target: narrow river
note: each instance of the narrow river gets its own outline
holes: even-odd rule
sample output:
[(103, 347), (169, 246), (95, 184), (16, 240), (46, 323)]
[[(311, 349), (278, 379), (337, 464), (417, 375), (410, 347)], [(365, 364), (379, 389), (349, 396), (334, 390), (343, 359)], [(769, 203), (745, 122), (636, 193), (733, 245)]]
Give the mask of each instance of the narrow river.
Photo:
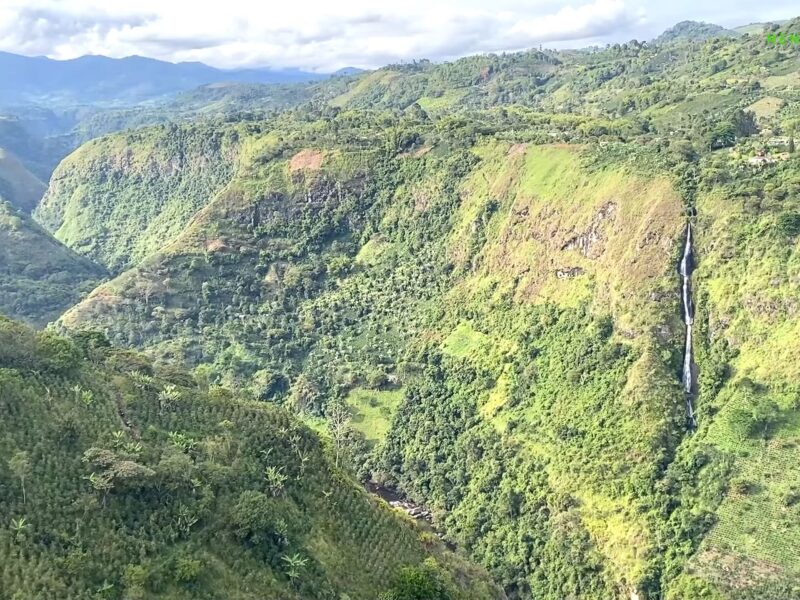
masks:
[(364, 484), (369, 493), (384, 500), (393, 508), (404, 512), (416, 521), (422, 529), (436, 535), (449, 550), (456, 551), (458, 547), (455, 543), (447, 539), (440, 530), (437, 529), (434, 523), (432, 512), (425, 507), (409, 501), (394, 491), (386, 488), (372, 481), (369, 481)]
[(432, 526), (432, 513), (424, 507), (416, 504), (405, 499), (395, 492), (369, 480), (365, 485), (366, 489), (372, 494), (381, 498), (388, 503), (391, 507), (401, 510), (416, 520), (424, 522)]

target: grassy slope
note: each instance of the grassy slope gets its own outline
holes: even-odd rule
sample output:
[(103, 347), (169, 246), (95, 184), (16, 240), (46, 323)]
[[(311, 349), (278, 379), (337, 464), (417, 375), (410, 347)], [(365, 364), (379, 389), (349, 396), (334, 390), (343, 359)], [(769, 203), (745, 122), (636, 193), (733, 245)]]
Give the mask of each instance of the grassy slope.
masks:
[[(567, 147), (532, 147), (500, 145), (482, 150), (484, 165), (467, 183), (468, 197), (459, 214), (460, 221), (451, 242), (455, 262), (465, 267), (470, 244), (475, 246), (475, 237), (483, 238), (485, 245), (471, 261), (482, 265), (464, 282), (465, 288), (507, 287), (513, 281), (516, 286), (510, 290), (520, 299), (574, 306), (587, 299), (592, 299), (614, 314), (619, 326), (629, 333), (642, 333), (641, 325), (663, 316), (662, 308), (646, 300), (647, 293), (668, 291), (671, 282), (663, 278), (674, 238), (679, 229), (679, 205), (668, 181), (657, 177), (650, 181), (628, 176), (619, 170), (591, 173), (581, 167), (574, 149)], [(502, 202), (486, 225), (481, 224), (479, 215), (491, 200)], [(537, 229), (527, 230), (525, 225), (534, 223)], [(625, 270), (614, 268), (626, 264)]]
[(31, 213), (45, 193), (46, 187), (38, 178), (27, 170), (17, 157), (0, 147), (0, 194), (4, 196), (17, 208), (26, 213)]
[[(468, 266), (468, 274), (448, 298), (453, 305), (472, 312), (471, 326), (459, 322), (444, 341), (444, 351), (488, 370), (496, 383), (478, 401), (482, 415), (504, 433), (510, 420), (517, 423), (507, 439), (548, 462), (549, 485), (558, 492), (580, 498), (580, 517), (606, 560), (613, 579), (635, 583), (655, 549), (650, 527), (635, 495), (619, 495), (619, 486), (632, 485), (657, 461), (667, 439), (675, 439), (674, 418), (679, 412), (679, 394), (670, 381), (666, 364), (646, 364), (665, 341), (675, 341), (677, 332), (671, 263), (675, 240), (681, 227), (680, 203), (666, 180), (645, 181), (614, 169), (592, 174), (581, 167), (576, 149), (535, 147), (527, 149), (502, 145), (484, 149), (482, 167), (468, 179), (466, 197), (450, 245), (458, 263)], [(616, 367), (609, 356), (608, 369), (622, 368), (622, 385), (589, 380), (573, 387), (568, 377), (574, 357), (562, 363), (558, 338), (543, 339), (537, 345), (552, 358), (537, 363), (539, 386), (527, 389), (512, 373), (528, 350), (524, 339), (535, 326), (526, 312), (529, 305), (555, 306), (566, 313), (588, 302), (595, 314), (612, 316), (616, 340), (630, 348), (631, 357)], [(590, 424), (601, 418), (610, 436), (579, 444), (559, 438), (557, 430), (568, 422)], [(500, 201), (489, 220), (480, 218), (488, 200)], [(584, 333), (566, 332), (566, 342), (580, 345)], [(582, 250), (569, 243), (582, 235), (588, 242)], [(594, 399), (580, 390), (610, 384), (610, 390), (597, 387)], [(614, 472), (614, 465), (628, 461), (632, 470)], [(669, 332), (667, 340), (656, 341), (654, 331)], [(557, 274), (580, 268), (580, 274), (561, 278)]]
[[(484, 414), (500, 428), (512, 417), (530, 423), (531, 432), (513, 436), (524, 445), (527, 436), (542, 437), (534, 431), (542, 409), (532, 405), (505, 410), (504, 364), (520, 362), (524, 356), (513, 341), (527, 329), (526, 305), (542, 303), (573, 309), (594, 297), (594, 311), (615, 316), (619, 338), (642, 358), (654, 353), (652, 331), (657, 326), (678, 336), (677, 320), (671, 314), (678, 312), (670, 276), (674, 240), (681, 230), (680, 203), (663, 180), (646, 181), (612, 170), (595, 173), (582, 170), (576, 149), (521, 147), (499, 144), (475, 149), (483, 162), (464, 180), (461, 205), (452, 217), (452, 229), (442, 249), (462, 271), (451, 294), (434, 300), (456, 307), (453, 316), (468, 308), (487, 320), (482, 324), (444, 321), (426, 335), (443, 337), (443, 349), (459, 358), (475, 359), (497, 377), (500, 383), (481, 402)], [(112, 325), (117, 313), (138, 300), (150, 277), (182, 256), (202, 253), (216, 240), (228, 247), (250, 244), (244, 231), (233, 227), (230, 215), (245, 211), (250, 175), (233, 184), (196, 217), (185, 233), (155, 258), (99, 290), (65, 317), (65, 324)], [(637, 508), (631, 498), (608, 493), (608, 487), (592, 492), (587, 482), (600, 476), (591, 465), (585, 479), (565, 479), (569, 464), (552, 466), (553, 487), (587, 495), (583, 515), (604, 550), (613, 575), (635, 581), (649, 555), (646, 541), (638, 559), (623, 549), (632, 536), (644, 535), (648, 527), (644, 522), (632, 529), (616, 527), (605, 521), (609, 513), (629, 505), (632, 519)], [(661, 452), (661, 437), (673, 438), (670, 414), (681, 409), (679, 397), (652, 390), (645, 363), (637, 361), (620, 366), (644, 373), (619, 392), (626, 398), (624, 412), (609, 406), (610, 416), (629, 430), (620, 439), (640, 438), (641, 454), (636, 458), (645, 472), (653, 452)], [(355, 272), (323, 295), (300, 306), (299, 312), (318, 312), (345, 300), (352, 305), (384, 305), (383, 290), (369, 283), (387, 263), (396, 264), (389, 234), (380, 243), (374, 236), (359, 253), (357, 261), (374, 265)], [(382, 402), (384, 392), (376, 394), (377, 403), (366, 400), (369, 392), (353, 391), (348, 399), (356, 409), (355, 425), (371, 441), (379, 441), (396, 402)], [(436, 176), (431, 174), (420, 182), (400, 188), (383, 222), (401, 219), (414, 228), (420, 214), (405, 209), (419, 203), (424, 190), (435, 194)], [(380, 338), (366, 338), (346, 329), (332, 335), (323, 335), (310, 350), (310, 360), (329, 346), (363, 348), (373, 355), (380, 347)], [(173, 270), (173, 286), (158, 303), (177, 313), (188, 307), (186, 300), (199, 294), (197, 288), (187, 294), (184, 285), (199, 286), (203, 278), (188, 279)], [(401, 295), (395, 310), (412, 317), (412, 323), (422, 324), (429, 308)], [(491, 311), (498, 298), (510, 296), (517, 307), (508, 312), (513, 328), (492, 319)], [(263, 172), (273, 190), (287, 189), (284, 166), (278, 165)], [(584, 256), (578, 248), (562, 250), (563, 246), (580, 235), (592, 239)], [(549, 456), (571, 456), (556, 440), (539, 448)], [(629, 459), (631, 450), (620, 443), (606, 463)], [(578, 266), (585, 272), (574, 279), (558, 279), (556, 271)], [(480, 222), (488, 199), (500, 202), (487, 222)], [(398, 323), (401, 339), (411, 340), (409, 324)], [(651, 418), (645, 433), (633, 414)], [(573, 459), (594, 449), (573, 447)], [(615, 267), (624, 261), (631, 267), (624, 275)], [(168, 336), (159, 347), (177, 349)], [(367, 330), (376, 316), (366, 316)], [(651, 293), (666, 300), (651, 301)], [(487, 231), (476, 231), (475, 221)]]
[(363, 435), (367, 442), (374, 444), (384, 440), (391, 424), (392, 416), (403, 398), (403, 390), (372, 390), (356, 388), (350, 391), (347, 397), (347, 403), (353, 412), (352, 426)]
[(48, 191), (36, 212), (36, 217), (65, 244), (116, 272), (133, 265), (178, 234), (197, 210), (225, 185), (234, 170), (237, 158), (239, 134), (235, 128), (223, 129), (197, 126), (167, 126), (113, 135), (90, 142), (64, 160), (54, 174)]
[(42, 326), (55, 319), (89, 292), (106, 275), (102, 268), (79, 256), (56, 240), (28, 216), (15, 210), (9, 205), (0, 201), (0, 312), (11, 317), (24, 320), (36, 326)]
[[(699, 200), (698, 245), (700, 260), (697, 277), (708, 350), (705, 364), (712, 366), (715, 352), (730, 356), (730, 370), (721, 380), (712, 373), (700, 374), (707, 379), (709, 405), (705, 407), (706, 423), (697, 436), (734, 457), (734, 485), (719, 510), (719, 521), (703, 545), (702, 551), (692, 566), (699, 573), (711, 574), (723, 587), (752, 584), (782, 576), (795, 581), (800, 575), (798, 555), (792, 549), (800, 545), (797, 461), (800, 456), (800, 421), (798, 415), (800, 348), (797, 309), (800, 249), (798, 238), (784, 235), (775, 220), (782, 211), (798, 210), (796, 198), (763, 206), (759, 214), (748, 210), (745, 201), (717, 193), (708, 193)], [(753, 412), (768, 406), (773, 418), (755, 431), (749, 430)], [(731, 571), (734, 564), (747, 564), (745, 571)]]
[[(5, 522), (0, 530), (0, 589), (29, 597), (85, 598), (89, 595), (106, 598), (319, 598), (342, 597), (372, 599), (386, 589), (401, 566), (417, 565), (427, 556), (436, 555), (467, 598), (502, 598), (480, 572), (462, 562), (333, 467), (317, 437), (282, 410), (241, 399), (220, 388), (200, 389), (191, 378), (174, 371), (160, 371), (141, 356), (94, 347), (88, 351), (91, 361), (65, 339), (33, 332), (0, 318), (0, 384), (4, 414), (0, 430), (0, 449), (9, 462), (0, 463), (0, 512), (9, 519), (25, 519), (27, 526), (17, 533)], [(93, 491), (88, 476), (105, 472), (104, 464), (81, 459), (91, 447), (104, 449), (118, 465), (108, 493)], [(306, 559), (296, 580), (289, 579), (284, 555)], [(263, 473), (271, 466), (287, 477), (279, 489), (269, 488)], [(12, 458), (22, 453), (27, 466), (15, 472)], [(16, 475), (24, 475), (25, 498)]]

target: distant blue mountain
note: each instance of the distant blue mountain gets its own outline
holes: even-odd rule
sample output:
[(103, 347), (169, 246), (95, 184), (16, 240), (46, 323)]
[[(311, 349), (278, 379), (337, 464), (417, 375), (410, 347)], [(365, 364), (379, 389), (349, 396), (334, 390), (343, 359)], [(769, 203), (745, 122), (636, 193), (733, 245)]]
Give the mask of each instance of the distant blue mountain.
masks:
[(30, 57), (0, 52), (0, 104), (22, 104), (30, 102), (41, 102), (65, 104), (102, 103), (128, 104), (140, 102), (195, 88), (202, 85), (223, 82), (258, 83), (296, 83), (326, 79), (327, 75), (291, 69), (282, 70), (254, 69), (222, 70), (197, 62), (172, 63), (138, 56), (117, 59), (101, 56), (84, 56), (76, 59), (60, 61), (44, 57)]

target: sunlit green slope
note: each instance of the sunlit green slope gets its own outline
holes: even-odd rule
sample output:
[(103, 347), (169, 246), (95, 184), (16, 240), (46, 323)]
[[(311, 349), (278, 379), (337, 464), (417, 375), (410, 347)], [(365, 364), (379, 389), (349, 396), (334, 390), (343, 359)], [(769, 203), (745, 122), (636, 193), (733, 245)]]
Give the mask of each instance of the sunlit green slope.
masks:
[(140, 355), (111, 349), (100, 335), (83, 335), (71, 341), (48, 333), (39, 334), (0, 318), (0, 514), (0, 589), (4, 598), (82, 599), (181, 598), (279, 599), (348, 598), (369, 600), (400, 597), (414, 583), (438, 590), (442, 600), (503, 598), (502, 592), (488, 583), (486, 576), (449, 552), (431, 535), (420, 531), (381, 501), (372, 498), (334, 464), (317, 436), (280, 408), (239, 398), (225, 389), (203, 383), (171, 367), (159, 367)]
[[(764, 171), (756, 170), (709, 190), (698, 198), (698, 248), (700, 259), (697, 276), (702, 337), (700, 369), (704, 400), (697, 439), (725, 453), (732, 462), (732, 481), (727, 495), (717, 513), (718, 520), (690, 565), (690, 571), (713, 578), (723, 590), (754, 586), (752, 597), (795, 597), (786, 589), (770, 589), (773, 580), (800, 581), (800, 561), (794, 549), (800, 544), (800, 471), (796, 468), (800, 457), (800, 334), (798, 314), (800, 291), (800, 206), (797, 195), (800, 183), (795, 162)], [(753, 189), (769, 190), (761, 197), (751, 193)]]
[[(486, 566), (512, 599), (796, 599), (796, 522), (797, 318), (798, 156), (791, 152), (798, 117), (792, 48), (767, 48), (762, 38), (742, 36), (647, 45), (632, 43), (597, 51), (474, 57), (446, 65), (414, 63), (320, 85), (318, 101), (262, 122), (220, 126), (220, 136), (238, 130), (236, 162), (208, 153), (208, 172), (223, 174), (177, 213), (157, 208), (171, 176), (156, 169), (133, 203), (137, 175), (94, 196), (50, 191), (52, 215), (66, 207), (59, 228), (80, 232), (86, 219), (94, 244), (64, 238), (77, 251), (112, 258), (119, 273), (60, 319), (66, 329), (98, 328), (115, 343), (194, 367), (196, 375), (252, 393), (263, 401), (283, 405), (320, 431), (344, 409), (352, 418), (340, 451), (346, 464), (430, 507), (442, 533)], [(684, 338), (677, 269), (687, 217), (694, 214), (698, 268), (695, 275), (698, 430), (689, 430), (680, 379)], [(164, 128), (140, 131), (130, 161), (145, 164)], [(123, 235), (99, 236), (91, 215), (131, 204), (111, 222)], [(73, 189), (98, 176), (79, 150), (71, 164)], [(157, 213), (163, 227), (153, 236), (127, 224)], [(134, 140), (122, 134), (98, 141), (98, 148)], [(178, 128), (180, 139), (192, 138), (191, 126)]]
[(0, 147), (0, 195), (10, 202), (17, 208), (26, 213), (30, 213), (35, 207), (45, 193), (46, 185), (26, 169), (16, 156)]
[[(139, 346), (158, 356), (203, 365), (200, 370), (305, 414), (324, 416), (333, 401), (348, 405), (365, 444), (352, 446), (353, 459), (360, 468), (434, 508), (447, 535), (485, 564), (512, 597), (604, 597), (623, 596), (689, 598), (700, 589), (734, 599), (791, 576), (791, 559), (768, 571), (763, 581), (725, 581), (725, 562), (709, 560), (729, 536), (743, 544), (752, 520), (737, 507), (743, 473), (766, 485), (724, 440), (739, 399), (711, 384), (720, 370), (733, 369), (747, 356), (719, 355), (707, 365), (707, 332), (701, 328), (698, 346), (702, 392), (697, 401), (701, 425), (696, 435), (688, 432), (679, 381), (683, 337), (676, 270), (685, 223), (683, 203), (668, 174), (649, 176), (615, 158), (596, 160), (598, 149), (485, 142), (450, 151), (430, 133), (403, 148), (366, 150), (328, 141), (313, 128), (316, 145), (310, 145), (299, 128), (291, 145), (279, 130), (247, 140), (239, 171), (174, 240), (144, 262), (99, 289), (62, 319), (69, 328), (100, 327), (119, 343)], [(698, 197), (698, 310), (724, 299), (738, 315), (750, 296), (720, 295), (724, 283), (708, 278), (706, 266), (720, 260), (725, 274), (739, 272), (728, 255), (707, 251), (705, 239), (725, 240), (712, 232), (736, 213), (714, 209), (728, 201), (724, 190)], [(791, 543), (793, 531), (788, 525), (757, 545), (735, 550), (750, 560)], [(784, 370), (793, 351), (773, 322), (764, 322), (764, 341), (787, 353)], [(774, 494), (766, 487), (763, 502), (790, 502), (791, 477), (782, 474)], [(788, 394), (776, 399), (789, 424), (795, 413)], [(756, 446), (773, 430), (742, 434)], [(791, 229), (791, 218), (778, 218)]]
[(179, 233), (191, 217), (214, 193), (225, 185), (236, 166), (239, 134), (236, 128), (213, 129), (207, 126), (198, 125), (185, 127), (167, 126), (125, 133), (89, 142), (64, 160), (53, 175), (49, 189), (35, 213), (37, 219), (62, 242), (115, 272), (133, 265)]
[(87, 259), (78, 255), (57, 241), (27, 215), (15, 209), (0, 196), (0, 313), (40, 326), (56, 319), (68, 308), (77, 302), (97, 285), (105, 276), (104, 270)]
[[(647, 180), (618, 168), (585, 166), (579, 147), (534, 147), (501, 143), (476, 145), (468, 151), (416, 150), (389, 153), (336, 146), (285, 147), (278, 132), (248, 142), (241, 168), (226, 187), (197, 214), (183, 233), (138, 266), (102, 287), (62, 319), (67, 327), (101, 327), (116, 342), (141, 346), (159, 356), (210, 364), (210, 373), (307, 413), (324, 415), (333, 396), (349, 403), (373, 453), (374, 474), (394, 478), (407, 492), (437, 509), (450, 536), (477, 554), (506, 587), (528, 593), (608, 593), (617, 589), (641, 589), (662, 574), (664, 518), (652, 505), (667, 499), (650, 494), (681, 441), (683, 405), (674, 371), (681, 332), (671, 264), (683, 223), (681, 202), (665, 177)], [(457, 438), (487, 435), (481, 442), (493, 456), (496, 444), (519, 445), (520, 467), (550, 474), (534, 484), (536, 501), (518, 515), (496, 510), (478, 535), (471, 529), (469, 511), (489, 500), (473, 487), (483, 475), (466, 463)], [(519, 561), (505, 532), (510, 527), (529, 538), (542, 562), (557, 522), (566, 518), (588, 545), (585, 557), (596, 569), (583, 584), (570, 584), (574, 568)], [(463, 382), (463, 406), (440, 402), (438, 408), (472, 415), (453, 438), (415, 395), (439, 357), (435, 380)], [(463, 482), (453, 488), (418, 471), (424, 463), (426, 472), (462, 472)], [(527, 375), (534, 346), (548, 362), (540, 365), (541, 391)], [(418, 422), (432, 428), (427, 447), (407, 439)], [(525, 515), (546, 505), (551, 514), (540, 527), (526, 521)], [(389, 429), (395, 409), (405, 416)], [(387, 428), (391, 447), (380, 450)], [(405, 463), (402, 455), (413, 456), (417, 468)]]

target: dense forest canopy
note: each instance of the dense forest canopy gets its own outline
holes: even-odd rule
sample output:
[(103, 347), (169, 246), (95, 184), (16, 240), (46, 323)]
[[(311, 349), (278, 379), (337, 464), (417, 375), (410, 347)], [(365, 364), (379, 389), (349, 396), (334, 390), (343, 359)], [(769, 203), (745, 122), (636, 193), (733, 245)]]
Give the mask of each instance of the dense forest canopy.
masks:
[[(0, 504), (13, 520), (0, 526), (4, 582), (17, 596), (136, 598), (232, 597), (327, 598), (446, 599), (450, 598), (738, 600), (800, 597), (800, 470), (800, 318), (800, 174), (794, 140), (799, 123), (797, 47), (766, 43), (767, 32), (800, 30), (798, 21), (739, 30), (682, 22), (657, 39), (575, 51), (542, 50), (474, 56), (447, 63), (420, 61), (298, 85), (211, 84), (157, 103), (45, 116), (34, 112), (0, 122), (0, 147), (11, 146), (0, 217), (0, 312), (48, 329), (39, 333), (0, 321), (0, 399), (11, 416), (0, 430)], [(687, 322), (678, 270), (689, 222), (694, 233), (690, 292), (693, 309), (691, 420), (682, 386)], [(431, 513), (435, 533), (416, 529), (358, 488), (359, 479), (392, 490)], [(49, 186), (34, 210), (21, 190), (49, 177)], [(108, 548), (108, 561), (87, 549), (94, 543)]]
[(430, 534), (417, 529), (368, 496), (348, 474), (335, 467), (320, 438), (282, 409), (242, 398), (169, 367), (160, 367), (141, 355), (111, 348), (101, 335), (86, 333), (68, 339), (29, 330), (0, 318), (0, 378), (3, 418), (0, 424), (0, 447), (5, 458), (0, 475), (0, 508), (6, 521), (0, 531), (0, 589), (7, 598), (299, 598), (399, 598), (408, 586), (407, 579), (440, 591), (439, 599), (496, 598), (503, 596), (480, 571), (458, 561)]

